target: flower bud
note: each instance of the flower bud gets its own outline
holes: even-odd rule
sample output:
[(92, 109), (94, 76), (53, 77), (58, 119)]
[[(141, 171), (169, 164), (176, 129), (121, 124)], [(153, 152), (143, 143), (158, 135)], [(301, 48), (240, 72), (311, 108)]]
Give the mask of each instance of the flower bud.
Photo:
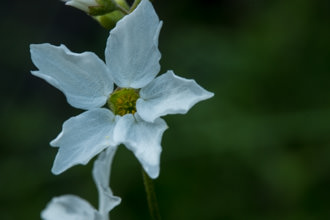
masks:
[(115, 27), (116, 23), (122, 18), (126, 15), (121, 11), (117, 10), (114, 11), (101, 16), (94, 16), (94, 18), (98, 21), (100, 25), (106, 29), (110, 30)]
[(83, 11), (84, 11), (90, 15), (94, 16), (103, 15), (113, 11), (117, 9), (117, 3), (113, 0), (63, 0), (66, 2), (65, 4), (79, 9)]

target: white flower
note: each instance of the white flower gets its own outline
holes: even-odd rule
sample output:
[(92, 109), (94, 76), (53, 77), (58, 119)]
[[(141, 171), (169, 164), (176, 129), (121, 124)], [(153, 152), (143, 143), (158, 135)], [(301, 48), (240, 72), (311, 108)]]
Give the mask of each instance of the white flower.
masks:
[[(31, 45), (31, 54), (33, 63), (40, 69), (31, 73), (45, 80), (64, 93), (69, 103), (73, 106), (87, 111), (64, 122), (62, 132), (51, 142), (51, 146), (60, 147), (52, 169), (53, 173), (58, 174), (77, 164), (86, 164), (93, 157), (106, 148), (116, 146), (122, 143), (134, 153), (150, 177), (155, 178), (159, 175), (159, 168), (161, 148), (160, 144), (163, 132), (167, 129), (166, 122), (159, 117), (169, 114), (184, 114), (197, 102), (210, 98), (214, 95), (201, 87), (194, 81), (182, 78), (176, 75), (171, 71), (156, 77), (160, 69), (159, 62), (161, 55), (158, 49), (158, 38), (162, 23), (148, 0), (142, 0), (138, 7), (130, 14), (124, 17), (110, 33), (105, 50), (105, 63), (93, 53), (87, 52), (79, 54), (71, 52), (63, 45), (57, 47), (49, 44)], [(108, 102), (111, 110), (102, 107)], [(117, 89), (113, 91), (114, 87), (113, 82), (117, 85)]]
[(42, 211), (41, 216), (43, 220), (108, 220), (110, 211), (122, 201), (119, 197), (113, 196), (111, 189), (109, 187), (109, 181), (111, 165), (113, 157), (117, 148), (114, 148), (109, 148), (105, 151), (100, 154), (98, 158), (95, 162), (93, 169), (93, 177), (97, 187), (99, 195), (99, 209), (97, 210), (92, 207), (87, 201), (77, 196), (73, 195), (65, 195), (53, 198), (49, 203), (46, 208)]

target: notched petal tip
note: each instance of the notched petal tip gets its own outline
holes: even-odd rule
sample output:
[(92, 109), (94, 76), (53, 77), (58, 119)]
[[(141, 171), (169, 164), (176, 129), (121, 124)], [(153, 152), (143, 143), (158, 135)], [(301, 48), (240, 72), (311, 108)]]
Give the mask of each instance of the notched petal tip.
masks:
[(50, 142), (50, 146), (55, 147), (60, 147), (60, 143), (59, 142), (60, 140), (63, 136), (63, 131), (61, 131), (55, 139), (54, 139)]

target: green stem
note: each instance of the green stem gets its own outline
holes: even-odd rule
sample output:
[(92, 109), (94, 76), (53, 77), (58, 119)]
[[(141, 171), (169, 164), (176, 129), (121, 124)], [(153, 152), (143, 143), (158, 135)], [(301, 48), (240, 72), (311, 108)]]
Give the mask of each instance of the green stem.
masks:
[(123, 13), (127, 15), (127, 14), (131, 13), (123, 7), (121, 5), (117, 4), (117, 9)]
[(133, 12), (140, 2), (142, 0), (135, 0), (132, 5), (129, 11), (130, 13)]
[(149, 210), (152, 220), (159, 220), (161, 219), (158, 207), (156, 196), (154, 189), (153, 181), (152, 180), (144, 170), (142, 169), (144, 185), (145, 187), (147, 198), (149, 209)]
[[(129, 13), (133, 12), (141, 1), (142, 0), (134, 0), (134, 1), (129, 11)], [(153, 0), (150, 0), (150, 2), (153, 2)]]
[(118, 4), (116, 5), (119, 5), (124, 8), (124, 9), (129, 10), (130, 6), (128, 4), (126, 0), (116, 0), (114, 1)]

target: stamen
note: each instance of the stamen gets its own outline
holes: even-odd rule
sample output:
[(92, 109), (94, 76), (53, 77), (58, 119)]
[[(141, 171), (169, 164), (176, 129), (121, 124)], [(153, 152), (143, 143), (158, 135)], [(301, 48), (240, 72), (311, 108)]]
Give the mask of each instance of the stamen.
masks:
[(134, 89), (126, 88), (119, 88), (121, 89), (117, 89), (113, 92), (108, 100), (108, 105), (110, 109), (114, 112), (114, 114), (122, 116), (126, 114), (134, 114), (136, 111), (136, 102), (139, 97), (138, 91)]

